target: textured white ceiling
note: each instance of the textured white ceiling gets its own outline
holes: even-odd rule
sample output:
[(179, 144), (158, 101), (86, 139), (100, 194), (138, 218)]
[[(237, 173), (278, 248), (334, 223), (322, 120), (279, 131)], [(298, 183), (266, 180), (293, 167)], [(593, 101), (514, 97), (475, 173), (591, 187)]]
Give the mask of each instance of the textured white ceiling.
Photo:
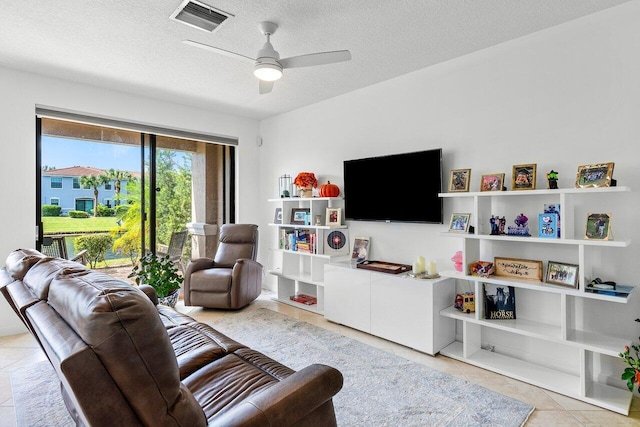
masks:
[[(359, 0), (200, 0), (235, 15), (212, 35), (169, 19), (182, 0), (29, 0), (25, 1), (3, 1), (0, 16), (0, 65), (94, 85), (253, 118), (262, 119), (364, 87), (623, 3), (629, 0)], [(258, 80), (253, 76), (251, 64), (185, 45), (180, 41), (191, 39), (253, 57), (265, 41), (256, 23), (269, 20), (278, 23), (280, 27), (271, 42), (282, 57), (333, 50), (349, 49), (354, 59), (343, 63), (288, 70), (269, 95), (258, 95)]]

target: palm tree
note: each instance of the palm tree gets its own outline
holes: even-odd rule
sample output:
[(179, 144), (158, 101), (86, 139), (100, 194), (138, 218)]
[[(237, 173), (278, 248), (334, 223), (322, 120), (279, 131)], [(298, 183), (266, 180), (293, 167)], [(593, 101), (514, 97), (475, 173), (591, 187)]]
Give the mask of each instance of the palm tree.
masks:
[(110, 182), (109, 176), (105, 174), (100, 175), (96, 176), (88, 175), (90, 176), (81, 176), (80, 181), (81, 185), (86, 188), (91, 187), (93, 188), (94, 198), (94, 203), (93, 216), (97, 218), (98, 206), (98, 187), (107, 183)]
[(130, 172), (126, 171), (110, 169), (107, 174), (110, 181), (114, 181), (115, 185), (115, 197), (116, 203), (114, 204), (119, 204), (120, 200), (121, 182), (124, 181), (130, 181), (134, 179)]

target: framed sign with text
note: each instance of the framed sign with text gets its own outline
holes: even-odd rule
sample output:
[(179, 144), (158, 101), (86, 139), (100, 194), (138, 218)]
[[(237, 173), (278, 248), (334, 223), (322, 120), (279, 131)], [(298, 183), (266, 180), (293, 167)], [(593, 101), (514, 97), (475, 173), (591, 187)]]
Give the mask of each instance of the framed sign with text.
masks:
[(542, 281), (543, 275), (543, 265), (542, 261), (535, 260), (508, 258), (494, 257), (495, 275), (498, 276), (502, 276), (523, 279), (538, 281)]

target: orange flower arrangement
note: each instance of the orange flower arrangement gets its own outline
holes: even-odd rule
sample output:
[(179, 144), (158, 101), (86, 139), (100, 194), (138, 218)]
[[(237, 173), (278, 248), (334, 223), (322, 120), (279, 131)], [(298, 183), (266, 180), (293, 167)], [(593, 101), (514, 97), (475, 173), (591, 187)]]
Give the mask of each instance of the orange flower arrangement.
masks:
[(317, 180), (314, 173), (308, 172), (300, 172), (294, 180), (294, 184), (299, 187), (303, 187), (312, 186), (313, 188), (317, 188)]

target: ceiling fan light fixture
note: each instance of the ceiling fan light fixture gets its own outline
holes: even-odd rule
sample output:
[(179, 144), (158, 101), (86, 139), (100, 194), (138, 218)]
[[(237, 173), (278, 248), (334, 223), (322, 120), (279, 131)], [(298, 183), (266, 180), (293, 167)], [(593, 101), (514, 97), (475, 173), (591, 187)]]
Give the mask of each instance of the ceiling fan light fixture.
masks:
[(265, 81), (275, 81), (281, 78), (283, 74), (282, 67), (278, 64), (267, 62), (255, 64), (254, 75), (259, 79)]

